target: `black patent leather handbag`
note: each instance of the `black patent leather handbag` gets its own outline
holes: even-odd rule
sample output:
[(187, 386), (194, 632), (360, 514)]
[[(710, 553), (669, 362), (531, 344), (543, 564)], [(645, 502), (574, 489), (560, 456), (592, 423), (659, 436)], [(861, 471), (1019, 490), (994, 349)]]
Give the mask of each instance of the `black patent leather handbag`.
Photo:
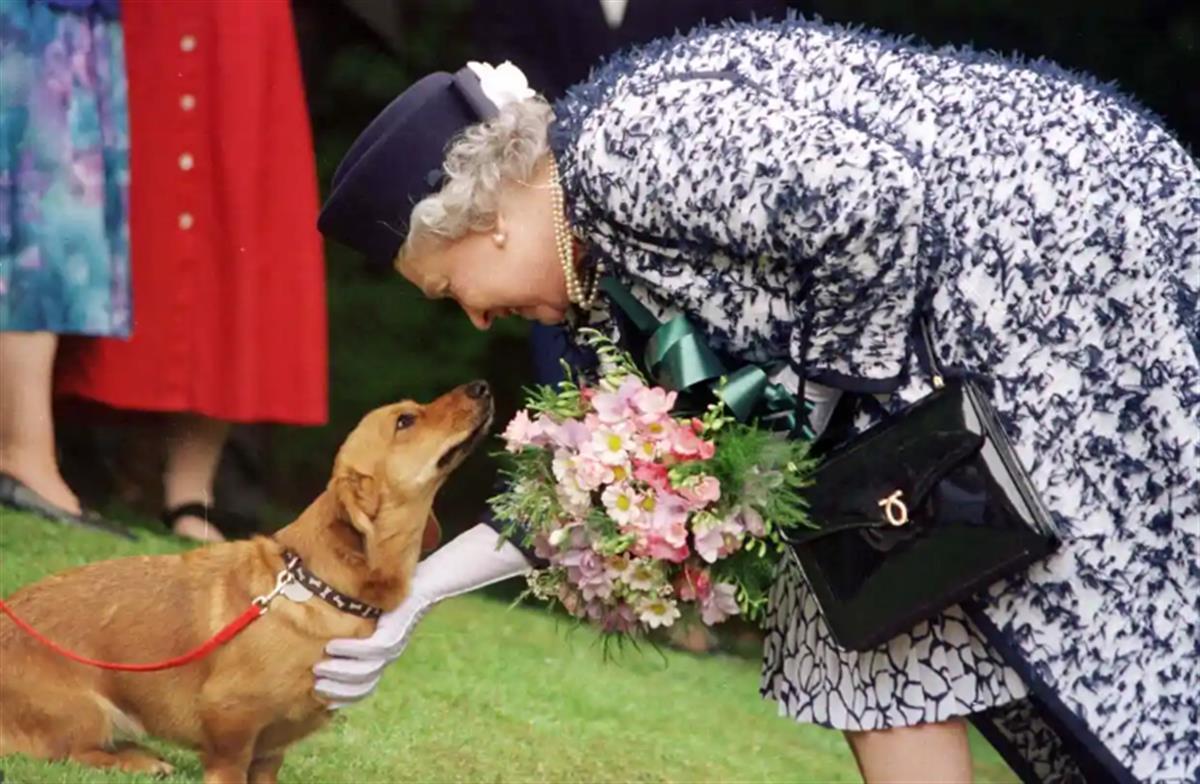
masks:
[(926, 323), (919, 328), (935, 388), (932, 394), (832, 450), (817, 467), (807, 497), (817, 530), (793, 536), (788, 550), (802, 571), (838, 645), (855, 651), (874, 648), (952, 605), (964, 601), (1000, 579), (1020, 571), (1052, 551), (1058, 542), (1050, 515), (1035, 492), (985, 396), (969, 378), (943, 379), (934, 357)]

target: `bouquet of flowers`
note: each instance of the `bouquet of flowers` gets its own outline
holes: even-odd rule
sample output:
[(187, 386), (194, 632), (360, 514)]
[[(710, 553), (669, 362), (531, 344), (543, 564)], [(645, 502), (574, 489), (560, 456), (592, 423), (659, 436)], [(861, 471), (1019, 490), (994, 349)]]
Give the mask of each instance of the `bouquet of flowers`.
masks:
[(490, 501), (499, 520), (509, 523), (509, 536), (520, 534), (550, 566), (530, 574), (530, 592), (539, 599), (560, 604), (574, 616), (596, 622), (605, 632), (632, 636), (675, 623), (686, 610), (697, 611), (704, 624), (715, 625), (736, 614), (760, 621), (787, 529), (809, 525), (802, 493), (812, 469), (807, 442), (736, 421), (719, 399), (689, 416), (677, 409), (677, 393), (648, 384), (629, 357), (593, 330), (587, 336), (602, 360), (598, 382), (590, 386), (571, 380), (529, 390), (526, 404), (505, 429), (508, 489)]

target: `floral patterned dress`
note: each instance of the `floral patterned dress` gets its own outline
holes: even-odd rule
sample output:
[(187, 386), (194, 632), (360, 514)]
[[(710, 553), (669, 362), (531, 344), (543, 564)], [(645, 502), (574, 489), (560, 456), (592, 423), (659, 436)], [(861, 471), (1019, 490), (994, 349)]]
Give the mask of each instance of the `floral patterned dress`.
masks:
[(129, 146), (122, 31), (119, 23), (96, 4), (74, 10), (31, 0), (0, 1), (0, 330), (125, 337), (131, 329), (128, 210)]
[[(794, 719), (844, 730), (871, 730), (972, 717), (1025, 781), (1200, 781), (1200, 608), (1200, 310), (1200, 168), (1156, 120), (1122, 96), (1059, 68), (952, 49), (934, 50), (859, 31), (791, 20), (701, 30), (619, 56), (558, 102), (551, 134), (572, 221), (599, 263), (660, 319), (685, 313), (718, 350), (755, 363), (786, 365), (777, 381), (794, 384), (799, 376), (894, 411), (931, 391), (912, 359), (917, 314), (928, 314), (942, 364), (980, 379), (1064, 539), (1058, 552), (965, 606), (954, 606), (872, 651), (846, 651), (835, 644), (801, 575), (785, 568), (774, 593), (764, 657), (763, 693)], [(609, 330), (618, 329), (601, 302), (591, 321)]]

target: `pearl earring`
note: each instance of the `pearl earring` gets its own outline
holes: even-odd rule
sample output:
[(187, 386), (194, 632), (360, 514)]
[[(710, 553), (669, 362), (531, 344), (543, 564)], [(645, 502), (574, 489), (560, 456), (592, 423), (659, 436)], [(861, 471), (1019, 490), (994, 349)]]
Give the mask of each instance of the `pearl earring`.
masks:
[(502, 231), (498, 231), (493, 233), (492, 237), (495, 244), (499, 247), (503, 248), (506, 243), (506, 233)]

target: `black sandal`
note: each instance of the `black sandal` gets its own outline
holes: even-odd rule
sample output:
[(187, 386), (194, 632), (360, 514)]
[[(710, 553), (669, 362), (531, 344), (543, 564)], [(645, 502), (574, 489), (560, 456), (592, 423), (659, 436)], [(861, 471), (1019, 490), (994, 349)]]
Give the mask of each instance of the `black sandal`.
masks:
[[(208, 524), (213, 526), (226, 540), (250, 538), (258, 532), (257, 520), (235, 512), (218, 509), (202, 502), (196, 501), (181, 504), (164, 512), (161, 519), (168, 531), (174, 534), (174, 524), (181, 518), (190, 516), (205, 520)], [(190, 537), (179, 537), (194, 541)]]
[(104, 518), (96, 512), (85, 509), (78, 514), (72, 513), (48, 501), (22, 481), (6, 473), (0, 472), (0, 506), (35, 515), (63, 525), (102, 532), (130, 540), (137, 540), (136, 535), (127, 528)]

